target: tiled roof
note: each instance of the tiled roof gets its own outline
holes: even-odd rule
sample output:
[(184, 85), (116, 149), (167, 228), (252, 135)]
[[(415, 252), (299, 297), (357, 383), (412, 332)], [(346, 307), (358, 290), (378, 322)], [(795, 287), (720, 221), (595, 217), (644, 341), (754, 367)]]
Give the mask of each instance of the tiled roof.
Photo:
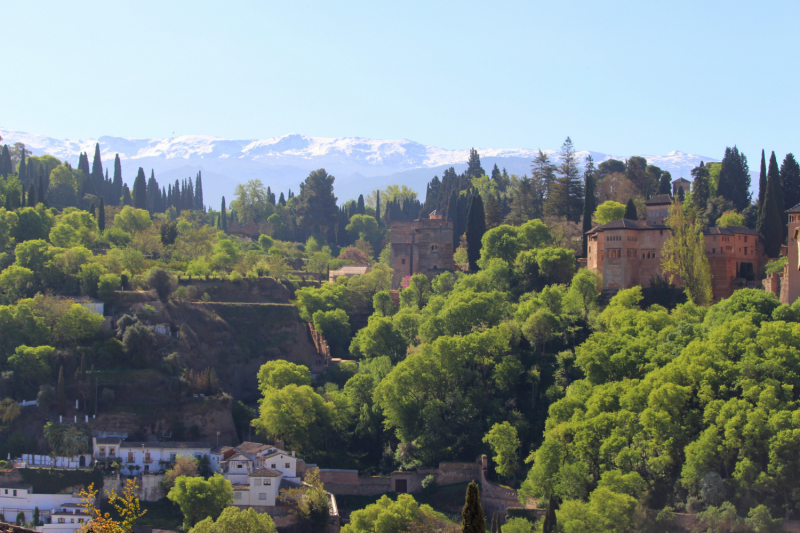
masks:
[(296, 482), (288, 479), (284, 477), (280, 480), (279, 489), (279, 490), (290, 489), (300, 487), (302, 486), (301, 483)]
[(681, 177), (677, 179), (672, 181), (672, 185), (673, 184), (681, 182), (691, 183), (691, 181), (684, 179), (686, 178)]
[(646, 201), (644, 205), (664, 205), (672, 203), (672, 197), (668, 194), (660, 194)]
[(186, 449), (207, 448), (210, 450), (211, 446), (209, 443), (201, 442), (179, 442), (137, 441), (123, 441), (120, 445), (121, 448), (141, 448), (144, 446), (145, 448), (172, 449)]
[(786, 211), (788, 213), (800, 213), (800, 204), (798, 204), (791, 208)]
[(758, 232), (749, 228), (738, 226), (727, 226), (723, 227), (713, 227), (702, 230), (704, 234), (711, 235), (732, 235), (737, 234), (754, 235), (758, 236)]
[(648, 224), (643, 221), (638, 221), (623, 218), (616, 220), (604, 225), (594, 227), (594, 228), (585, 234), (593, 234), (600, 231), (621, 229), (636, 230), (659, 230), (668, 229), (668, 226), (661, 224)]
[(220, 453), (224, 454), (224, 453), (229, 451), (234, 450), (234, 448), (230, 446), (219, 446), (221, 447), (216, 447), (211, 449), (211, 453)]
[(290, 456), (290, 454), (284, 450), (278, 449), (277, 450), (261, 457), (262, 459), (266, 459), (274, 456), (282, 454), (285, 455)]
[(249, 442), (244, 442), (234, 448), (236, 452), (250, 455), (251, 454), (256, 454), (261, 451), (271, 448), (272, 446), (265, 444), (261, 443)]
[(248, 477), (279, 477), (283, 474), (278, 471), (265, 468), (262, 468), (251, 473)]

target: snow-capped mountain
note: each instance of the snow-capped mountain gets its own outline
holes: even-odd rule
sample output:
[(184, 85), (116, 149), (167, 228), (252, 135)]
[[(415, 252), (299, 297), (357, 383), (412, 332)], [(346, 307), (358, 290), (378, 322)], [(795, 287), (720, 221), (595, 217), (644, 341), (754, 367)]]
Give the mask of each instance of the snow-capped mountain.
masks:
[[(322, 138), (291, 134), (264, 140), (233, 140), (207, 136), (182, 136), (165, 139), (137, 139), (107, 136), (83, 140), (63, 140), (0, 128), (3, 143), (11, 144), (21, 142), (36, 155), (49, 154), (76, 165), (80, 152), (86, 152), (93, 157), (95, 143), (99, 143), (104, 167), (112, 166), (116, 153), (121, 157), (124, 180), (131, 184), (139, 166), (148, 172), (153, 169), (160, 184), (164, 185), (177, 179), (195, 176), (198, 170), (202, 171), (206, 204), (216, 205), (223, 195), (231, 197), (235, 185), (257, 177), (277, 191), (297, 190), (299, 184), (312, 169), (324, 168), (336, 177), (335, 193), (340, 200), (346, 200), (393, 183), (408, 185), (424, 196), (426, 183), (435, 175), (440, 175), (446, 167), (454, 166), (459, 173), (466, 167), (470, 149), (447, 150), (406, 140), (378, 140), (362, 138)], [(513, 174), (521, 175), (530, 172), (530, 161), (539, 153), (532, 149), (478, 149), (483, 167), (488, 173), (495, 164)], [(691, 169), (702, 161), (718, 161), (712, 158), (675, 151), (663, 156), (644, 156), (648, 162), (669, 171), (675, 177), (688, 177)], [(618, 156), (583, 150), (578, 153), (581, 161), (591, 154), (597, 164), (611, 158), (624, 160), (626, 156)], [(544, 150), (553, 158), (558, 157), (555, 150)]]

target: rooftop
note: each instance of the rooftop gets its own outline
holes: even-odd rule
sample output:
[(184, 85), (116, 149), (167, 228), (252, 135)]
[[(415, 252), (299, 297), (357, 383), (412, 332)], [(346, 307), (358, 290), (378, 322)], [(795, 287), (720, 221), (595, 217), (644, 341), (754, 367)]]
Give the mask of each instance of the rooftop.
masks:
[(785, 211), (788, 213), (800, 213), (800, 204), (798, 204)]
[(32, 485), (23, 481), (0, 481), (0, 488), (5, 489), (25, 489), (29, 490), (32, 489)]
[(738, 234), (753, 235), (757, 236), (758, 232), (749, 228), (738, 226), (726, 226), (724, 227), (712, 227), (704, 229), (703, 232), (704, 234), (713, 235), (731, 235)]
[(640, 231), (645, 230), (659, 230), (668, 229), (668, 226), (661, 224), (647, 224), (643, 221), (624, 219), (616, 220), (604, 225), (598, 226), (587, 232), (587, 234), (593, 234), (600, 231), (621, 229), (636, 230)]
[(337, 270), (330, 271), (330, 274), (339, 275), (359, 275), (364, 274), (368, 272), (369, 268), (368, 266), (345, 266)]
[(682, 177), (681, 177), (674, 180), (672, 182), (673, 184), (681, 182), (692, 183), (689, 181)]
[(120, 445), (121, 448), (139, 448), (178, 449), (195, 449), (199, 448), (211, 450), (211, 446), (209, 443), (201, 442), (170, 442), (148, 441), (144, 442), (140, 441), (122, 441)]
[(275, 447), (267, 444), (251, 442), (246, 441), (235, 447), (234, 450), (239, 453), (250, 455), (251, 454), (256, 454), (262, 451), (271, 448)]
[(118, 444), (122, 442), (122, 439), (118, 437), (96, 437), (95, 440), (97, 444), (107, 445), (112, 444)]
[(659, 194), (645, 202), (645, 205), (667, 205), (672, 203), (672, 197), (668, 194)]

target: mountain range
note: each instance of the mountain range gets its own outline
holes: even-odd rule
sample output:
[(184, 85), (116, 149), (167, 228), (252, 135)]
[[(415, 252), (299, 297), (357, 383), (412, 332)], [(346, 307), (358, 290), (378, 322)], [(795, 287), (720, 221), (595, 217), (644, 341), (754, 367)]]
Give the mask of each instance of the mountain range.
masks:
[[(336, 178), (334, 191), (340, 202), (392, 184), (407, 185), (419, 193), (423, 202), (427, 183), (452, 165), (459, 173), (468, 167), (469, 149), (449, 150), (405, 140), (377, 140), (357, 137), (325, 138), (291, 134), (264, 140), (234, 140), (208, 136), (186, 135), (170, 138), (140, 139), (110, 136), (81, 140), (64, 140), (0, 128), (3, 143), (11, 144), (21, 142), (35, 155), (49, 154), (77, 166), (80, 152), (87, 152), (91, 161), (94, 153), (95, 143), (99, 143), (104, 168), (113, 168), (114, 154), (119, 154), (122, 164), (123, 178), (131, 187), (139, 166), (149, 175), (152, 168), (159, 183), (164, 186), (176, 180), (194, 176), (202, 170), (204, 195), (207, 204), (217, 207), (223, 195), (230, 201), (236, 184), (257, 178), (277, 193), (291, 189), (297, 193), (300, 184), (312, 169), (324, 168)], [(530, 165), (539, 150), (478, 148), (483, 168), (489, 173), (495, 164), (513, 174), (522, 175), (530, 172)], [(691, 170), (702, 161), (719, 161), (713, 158), (677, 151), (673, 151), (663, 156), (644, 155), (648, 162), (670, 172), (674, 179), (682, 176), (688, 178)], [(584, 150), (577, 153), (581, 161), (591, 154), (597, 164), (608, 159), (623, 159), (627, 157)], [(556, 160), (557, 150), (542, 150)]]

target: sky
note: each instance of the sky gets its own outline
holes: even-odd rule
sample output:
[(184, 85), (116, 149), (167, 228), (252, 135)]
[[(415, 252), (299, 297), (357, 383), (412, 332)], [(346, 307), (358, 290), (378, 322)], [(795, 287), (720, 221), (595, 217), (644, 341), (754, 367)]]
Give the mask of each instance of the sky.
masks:
[(444, 148), (558, 148), (568, 134), (578, 148), (613, 154), (665, 154), (673, 149), (721, 159), (725, 146), (739, 145), (756, 169), (761, 148), (775, 150), (780, 160), (786, 152), (800, 150), (800, 110), (797, 103), (800, 2), (688, 1), (570, 1), (480, 2), (414, 1), (390, 2), (234, 1), (0, 1), (1, 25), (0, 127), (59, 138), (79, 139), (110, 135), (145, 138), (197, 134), (237, 139), (262, 139), (293, 133), (323, 137), (403, 138)]

